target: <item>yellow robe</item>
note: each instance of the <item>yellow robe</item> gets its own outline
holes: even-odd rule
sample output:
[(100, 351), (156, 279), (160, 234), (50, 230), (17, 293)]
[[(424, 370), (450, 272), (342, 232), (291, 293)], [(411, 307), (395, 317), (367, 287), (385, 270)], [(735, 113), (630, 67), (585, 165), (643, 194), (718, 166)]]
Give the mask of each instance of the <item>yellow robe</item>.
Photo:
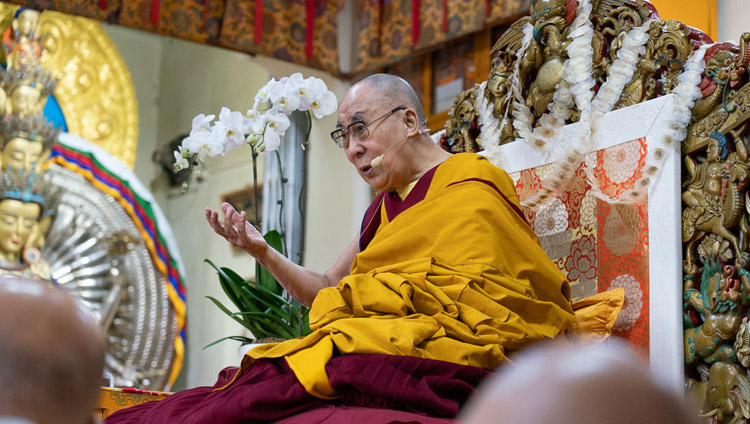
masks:
[(249, 367), (255, 359), (265, 357), (284, 357), (300, 381), (311, 394), (325, 399), (338, 396), (330, 386), (324, 367), (335, 352), (342, 354), (372, 353), (415, 356), (492, 369), (506, 358), (506, 353), (542, 339), (555, 337), (570, 327), (573, 321), (568, 282), (540, 247), (538, 240), (521, 214), (513, 184), (507, 174), (477, 154), (455, 154), (437, 168), (424, 199), (389, 221), (384, 207), (380, 208), (380, 226), (370, 243), (354, 260), (350, 275), (342, 279), (337, 286), (321, 290), (313, 302), (310, 313), (311, 334), (305, 337), (259, 347), (250, 351), (243, 362), (242, 369)]

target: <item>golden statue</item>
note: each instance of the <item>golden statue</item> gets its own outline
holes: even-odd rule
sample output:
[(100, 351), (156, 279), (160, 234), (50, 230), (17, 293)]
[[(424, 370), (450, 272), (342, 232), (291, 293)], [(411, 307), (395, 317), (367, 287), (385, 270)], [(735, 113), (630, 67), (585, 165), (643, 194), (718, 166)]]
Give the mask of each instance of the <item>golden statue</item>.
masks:
[(14, 67), (26, 63), (38, 63), (42, 50), (42, 41), (39, 35), (40, 21), (40, 12), (32, 9), (24, 8), (20, 8), (16, 13), (10, 28), (7, 29), (3, 35), (3, 48), (5, 52), (8, 68)]
[(0, 241), (0, 273), (6, 273), (50, 280), (49, 267), (42, 258), (39, 249), (29, 245), (29, 241), (45, 212), (45, 208), (49, 203), (51, 195), (51, 186), (33, 171), (26, 172), (21, 170), (15, 171), (2, 171), (0, 179)]
[(0, 169), (7, 170), (33, 170), (40, 174), (51, 152), (52, 146), (56, 140), (60, 130), (54, 128), (42, 115), (24, 116), (8, 114), (0, 121), (0, 140), (2, 147), (0, 154)]
[(747, 255), (742, 251), (739, 240), (729, 229), (737, 226), (744, 213), (744, 195), (747, 190), (748, 170), (746, 165), (748, 158), (748, 151), (742, 136), (743, 128), (736, 133), (732, 131), (736, 151), (728, 155), (727, 137), (720, 133), (715, 133), (709, 140), (705, 160), (700, 164), (689, 156), (685, 156), (685, 167), (689, 178), (682, 185), (686, 188), (681, 197), (686, 206), (683, 212), (683, 242), (688, 244), (687, 266), (692, 267), (690, 252), (695, 242), (699, 241), (706, 232), (712, 233), (729, 241), (734, 249), (737, 267), (744, 267)]
[[(24, 116), (9, 114), (4, 116), (0, 123), (0, 167), (4, 171), (32, 171), (38, 175), (42, 174), (60, 130), (55, 128), (41, 115), (30, 115)], [(28, 246), (39, 249), (43, 247), (46, 239), (46, 235), (52, 223), (53, 217), (51, 212), (53, 208), (49, 208), (39, 219), (31, 234)]]
[(48, 96), (53, 93), (58, 81), (50, 72), (38, 65), (25, 63), (15, 67), (10, 67), (6, 70), (2, 80), (2, 84), (8, 99), (4, 102), (6, 111), (23, 116), (41, 114), (46, 103)]

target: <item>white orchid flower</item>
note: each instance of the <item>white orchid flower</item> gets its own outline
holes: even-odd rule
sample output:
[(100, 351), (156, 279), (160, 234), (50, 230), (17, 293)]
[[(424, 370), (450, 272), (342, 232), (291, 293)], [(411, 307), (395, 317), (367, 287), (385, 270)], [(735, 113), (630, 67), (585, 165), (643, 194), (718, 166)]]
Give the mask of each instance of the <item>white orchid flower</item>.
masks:
[(303, 73), (298, 72), (289, 76), (288, 79), (292, 81), (296, 84), (302, 84), (305, 80), (302, 74)]
[(285, 131), (290, 127), (290, 121), (287, 115), (283, 113), (279, 110), (274, 108), (268, 111), (264, 116), (265, 123), (267, 121), (266, 129), (272, 129), (280, 135), (284, 135)]
[(263, 144), (261, 148), (261, 151), (269, 152), (277, 149), (280, 145), (281, 141), (279, 133), (269, 127), (263, 134)]
[(314, 77), (307, 78), (299, 89), (300, 97), (300, 106), (299, 110), (303, 111), (307, 111), (311, 109), (312, 103), (321, 97), (328, 90), (326, 84), (321, 79)]
[(218, 123), (209, 131), (200, 131), (184, 139), (182, 143), (182, 147), (192, 154), (198, 154), (200, 161), (204, 159), (206, 155), (212, 156), (216, 156), (222, 153), (224, 148), (223, 145), (218, 139), (217, 135), (223, 131), (224, 131), (222, 123)]
[(270, 99), (270, 94), (275, 85), (279, 82), (272, 78), (266, 85), (259, 89), (254, 99), (254, 108), (260, 103)]
[(224, 144), (234, 147), (241, 145), (245, 140), (245, 131), (246, 129), (245, 120), (241, 112), (232, 111), (225, 107), (223, 107), (219, 116), (219, 122), (225, 127), (226, 131), (225, 137), (227, 138), (227, 143)]
[(209, 131), (210, 129), (211, 122), (216, 116), (212, 114), (207, 116), (202, 113), (193, 118), (192, 125), (192, 129), (190, 135), (203, 131)]
[(327, 91), (312, 103), (310, 109), (315, 117), (315, 118), (320, 119), (327, 115), (331, 114), (335, 112), (337, 108), (337, 102), (336, 97), (332, 91)]
[(183, 148), (182, 146), (178, 146), (178, 150), (173, 152), (175, 157), (175, 167), (177, 171), (181, 170), (186, 169), (189, 167), (189, 163), (186, 157), (183, 156)]
[[(207, 154), (214, 157), (218, 155), (224, 156), (229, 151), (238, 146), (234, 138), (230, 139), (227, 135), (232, 131), (225, 125), (221, 121), (217, 121), (211, 129), (211, 132), (209, 136), (209, 143), (204, 148)], [(214, 146), (219, 146), (220, 150), (216, 151), (218, 149)], [(242, 142), (244, 142), (244, 135), (242, 138)]]
[(279, 84), (274, 87), (270, 94), (270, 98), (274, 107), (279, 108), (284, 114), (288, 115), (298, 109), (300, 104), (300, 97), (298, 91), (298, 86), (296, 82), (288, 78), (284, 78)]
[(262, 133), (265, 125), (265, 121), (264, 114), (260, 114), (253, 110), (249, 110), (247, 115), (248, 117), (245, 122), (246, 124), (245, 130), (245, 134), (251, 134), (253, 133), (258, 134)]

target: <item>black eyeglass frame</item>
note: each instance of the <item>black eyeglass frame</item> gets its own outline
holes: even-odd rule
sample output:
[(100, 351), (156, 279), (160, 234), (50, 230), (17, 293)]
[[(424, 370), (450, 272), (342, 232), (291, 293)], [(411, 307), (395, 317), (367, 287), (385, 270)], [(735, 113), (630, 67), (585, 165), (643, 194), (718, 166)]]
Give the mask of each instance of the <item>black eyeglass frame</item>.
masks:
[[(343, 128), (338, 128), (330, 133), (331, 138), (338, 147), (342, 148), (346, 148), (346, 141), (351, 133), (350, 128), (355, 125), (363, 124), (363, 128), (357, 132), (357, 138), (360, 139), (361, 134), (369, 128), (367, 127), (381, 120), (400, 110), (406, 110), (407, 108), (403, 106), (398, 106), (386, 113), (368, 123), (366, 123), (361, 119), (354, 122)], [(367, 138), (368, 134), (361, 138)]]

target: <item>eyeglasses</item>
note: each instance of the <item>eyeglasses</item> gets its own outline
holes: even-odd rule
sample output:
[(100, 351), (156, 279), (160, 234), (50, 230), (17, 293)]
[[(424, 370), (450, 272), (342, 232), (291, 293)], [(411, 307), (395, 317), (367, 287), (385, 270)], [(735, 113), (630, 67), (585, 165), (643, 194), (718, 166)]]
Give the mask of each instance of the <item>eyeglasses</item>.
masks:
[(331, 133), (331, 137), (338, 147), (347, 148), (349, 144), (349, 136), (355, 137), (359, 140), (366, 139), (369, 135), (368, 127), (376, 122), (385, 118), (398, 111), (407, 109), (405, 108), (407, 107), (399, 106), (381, 116), (366, 124), (363, 120), (359, 120), (349, 125), (345, 128), (340, 128), (332, 132)]

